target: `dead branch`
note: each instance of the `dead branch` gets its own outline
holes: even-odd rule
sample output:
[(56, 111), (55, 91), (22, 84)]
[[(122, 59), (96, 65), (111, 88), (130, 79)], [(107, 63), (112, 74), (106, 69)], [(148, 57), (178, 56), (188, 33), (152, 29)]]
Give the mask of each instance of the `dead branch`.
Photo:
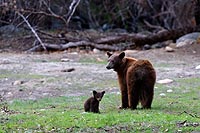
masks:
[(144, 20), (143, 21), (147, 26), (151, 28), (160, 30), (164, 30), (164, 28), (160, 26), (150, 24), (148, 21)]
[(31, 48), (26, 51), (28, 53), (40, 51), (42, 50), (41, 47), (41, 45), (36, 45), (38, 46), (35, 46)]
[(196, 118), (200, 118), (200, 116), (199, 116), (196, 114), (189, 113), (186, 111), (184, 111), (180, 113), (180, 115), (185, 113), (186, 114), (192, 117)]
[(31, 25), (25, 17), (19, 12), (17, 12), (19, 16), (21, 16), (31, 30), (35, 36), (42, 46), (45, 51), (47, 51), (46, 47), (45, 46), (40, 38), (36, 32), (32, 27)]
[(25, 13), (29, 13), (37, 15), (44, 15), (49, 17), (53, 17), (61, 20), (65, 23), (66, 26), (67, 24), (67, 23), (64, 17), (60, 15), (58, 15), (52, 12), (48, 6), (48, 11), (51, 13), (49, 13), (42, 11), (36, 11), (26, 10), (22, 11)]
[(67, 24), (68, 26), (69, 22), (75, 11), (77, 6), (79, 5), (80, 1), (81, 0), (73, 0), (69, 8), (69, 10), (67, 16)]
[(64, 35), (64, 33), (62, 33), (58, 35), (54, 35), (50, 33), (45, 32), (41, 30), (37, 30), (39, 29), (35, 30), (40, 34), (44, 36), (47, 36), (46, 40), (47, 39), (56, 39), (63, 40), (67, 42), (76, 42), (81, 40), (73, 37), (72, 37)]

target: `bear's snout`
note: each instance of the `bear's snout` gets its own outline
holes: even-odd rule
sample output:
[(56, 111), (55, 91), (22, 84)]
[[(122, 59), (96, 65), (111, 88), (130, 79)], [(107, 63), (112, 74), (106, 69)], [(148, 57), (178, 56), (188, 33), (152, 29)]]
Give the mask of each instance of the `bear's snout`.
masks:
[(112, 63), (110, 62), (109, 62), (106, 67), (108, 69), (112, 69), (114, 67)]
[(111, 67), (110, 66), (106, 66), (107, 69), (111, 69)]
[(101, 101), (101, 98), (97, 98), (98, 101)]

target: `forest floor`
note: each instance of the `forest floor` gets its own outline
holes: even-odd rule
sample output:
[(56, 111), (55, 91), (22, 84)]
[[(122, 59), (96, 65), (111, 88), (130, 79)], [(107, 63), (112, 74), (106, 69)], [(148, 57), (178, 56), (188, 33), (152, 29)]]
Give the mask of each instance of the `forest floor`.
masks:
[[(81, 53), (73, 52), (69, 53), (64, 51), (62, 52), (56, 52), (48, 54), (38, 53), (29, 54), (25, 53), (7, 52), (1, 52), (0, 55), (0, 96), (9, 101), (16, 99), (29, 99), (34, 100), (40, 98), (46, 97), (90, 95), (92, 90), (104, 90), (108, 93), (119, 93), (119, 89), (117, 81), (117, 77), (116, 73), (111, 70), (108, 70), (105, 68), (107, 60), (106, 52), (94, 53), (91, 52), (87, 53)], [(167, 79), (171, 79), (175, 82), (168, 84), (169, 88), (173, 86), (173, 88), (177, 86), (175, 80), (182, 78), (200, 78), (200, 69), (195, 69), (200, 63), (200, 44), (195, 44), (193, 45), (177, 49), (173, 52), (166, 52), (163, 48), (159, 49), (155, 49), (144, 51), (127, 51), (127, 55), (136, 58), (143, 59), (147, 59), (151, 61), (155, 68), (157, 73), (157, 80)], [(71, 72), (66, 72), (72, 68), (73, 68)]]

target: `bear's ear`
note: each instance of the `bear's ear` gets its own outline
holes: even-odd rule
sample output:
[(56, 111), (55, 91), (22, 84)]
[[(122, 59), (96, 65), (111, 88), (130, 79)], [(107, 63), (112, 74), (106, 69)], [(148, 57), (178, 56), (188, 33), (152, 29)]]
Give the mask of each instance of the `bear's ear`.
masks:
[(106, 94), (105, 93), (105, 91), (102, 91), (102, 95)]
[(94, 97), (97, 93), (94, 89), (93, 92)]
[(108, 58), (109, 57), (112, 55), (111, 53), (107, 51)]
[(121, 52), (119, 55), (119, 58), (122, 59), (125, 57), (125, 52)]

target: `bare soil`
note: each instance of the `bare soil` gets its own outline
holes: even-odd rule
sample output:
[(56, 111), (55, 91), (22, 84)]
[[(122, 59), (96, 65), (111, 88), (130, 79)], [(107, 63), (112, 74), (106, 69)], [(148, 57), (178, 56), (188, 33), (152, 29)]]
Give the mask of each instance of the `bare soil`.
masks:
[[(111, 70), (105, 69), (107, 57), (104, 51), (97, 54), (91, 52), (89, 53), (81, 53), (73, 52), (69, 53), (64, 51), (65, 52), (59, 52), (47, 54), (37, 53), (32, 54), (8, 52), (4, 52), (0, 53), (0, 95), (5, 99), (11, 101), (14, 99), (31, 99), (35, 100), (39, 98), (47, 97), (60, 96), (70, 96), (91, 95), (91, 90), (104, 90), (108, 93), (119, 93), (118, 85), (117, 80), (116, 73)], [(160, 49), (154, 49), (146, 51), (127, 51), (127, 56), (131, 56), (136, 58), (145, 59), (149, 59), (155, 67), (157, 74), (157, 80), (168, 78), (173, 80), (180, 78), (200, 78), (200, 70), (195, 69), (196, 66), (200, 65), (200, 44), (193, 44), (193, 45), (184, 47), (184, 48), (175, 49), (175, 52), (166, 52), (164, 48)], [(173, 86), (177, 86), (174, 82)], [(71, 69), (72, 71), (68, 70)]]

